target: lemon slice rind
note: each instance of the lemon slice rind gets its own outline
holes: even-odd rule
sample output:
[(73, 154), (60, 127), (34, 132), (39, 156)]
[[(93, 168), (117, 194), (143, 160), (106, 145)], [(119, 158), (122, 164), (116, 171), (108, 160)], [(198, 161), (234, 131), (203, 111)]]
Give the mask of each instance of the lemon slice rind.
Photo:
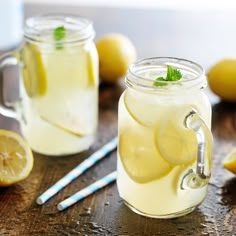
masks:
[(26, 43), (22, 52), (23, 62), (24, 60), (23, 75), (23, 79), (25, 88), (27, 93), (29, 97), (38, 96), (36, 95), (41, 96), (45, 95), (47, 90), (47, 86), (46, 71), (44, 67), (41, 54), (37, 46), (32, 44)]

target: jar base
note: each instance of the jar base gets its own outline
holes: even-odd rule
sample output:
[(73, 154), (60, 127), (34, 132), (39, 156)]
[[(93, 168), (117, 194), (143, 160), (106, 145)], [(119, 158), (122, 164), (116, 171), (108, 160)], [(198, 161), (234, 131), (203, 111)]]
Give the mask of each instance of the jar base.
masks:
[(39, 154), (44, 155), (55, 157), (72, 155), (80, 153), (87, 150), (91, 147), (95, 140), (95, 134), (82, 138), (75, 137), (77, 138), (74, 141), (73, 145), (69, 142), (67, 143), (70, 143), (70, 146), (66, 146), (66, 143), (63, 145), (60, 143), (52, 147), (52, 145), (43, 143), (45, 145), (33, 145), (36, 143), (31, 143), (29, 139), (29, 143), (31, 147), (31, 148), (34, 152)]
[(155, 215), (146, 213), (141, 211), (137, 209), (133, 206), (123, 199), (122, 199), (125, 205), (129, 208), (134, 212), (140, 215), (151, 218), (162, 219), (168, 219), (177, 218), (188, 214), (195, 210), (198, 206), (199, 205), (191, 207), (186, 209), (182, 211), (177, 212), (169, 214), (159, 215)]

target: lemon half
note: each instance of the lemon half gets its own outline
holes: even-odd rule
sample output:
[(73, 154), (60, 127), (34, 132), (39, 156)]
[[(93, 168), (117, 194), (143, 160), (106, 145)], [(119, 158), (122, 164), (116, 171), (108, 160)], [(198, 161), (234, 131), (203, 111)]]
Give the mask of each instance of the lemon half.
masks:
[(33, 157), (32, 152), (27, 142), (18, 134), (14, 132), (5, 130), (0, 130), (0, 186), (8, 186), (18, 182), (26, 178), (30, 173), (32, 169), (33, 165)]

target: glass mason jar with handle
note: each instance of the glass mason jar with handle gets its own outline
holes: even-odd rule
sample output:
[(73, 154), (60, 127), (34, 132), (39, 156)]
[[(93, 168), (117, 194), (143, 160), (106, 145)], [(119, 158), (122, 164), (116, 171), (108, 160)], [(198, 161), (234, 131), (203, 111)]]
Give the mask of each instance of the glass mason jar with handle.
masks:
[(29, 143), (33, 150), (39, 153), (50, 155), (63, 155), (75, 153), (88, 149), (95, 139), (95, 133), (97, 128), (98, 114), (98, 57), (95, 45), (93, 41), (95, 33), (92, 24), (89, 20), (78, 16), (60, 15), (55, 15), (51, 14), (27, 19), (24, 30), (24, 43), (20, 49), (2, 58), (0, 66), (1, 70), (7, 65), (19, 64), (21, 72), (20, 87), (20, 97), (19, 101), (7, 105), (13, 107), (14, 111), (2, 106), (0, 111), (3, 115), (17, 119), (20, 123), (22, 133)]
[[(175, 58), (150, 58), (136, 62), (130, 66), (126, 79), (127, 88), (121, 96), (119, 101), (118, 124), (118, 176), (117, 183), (120, 196), (129, 207), (135, 212), (145, 216), (157, 218), (172, 218), (187, 214), (195, 209), (205, 198), (207, 191), (207, 187), (210, 176), (212, 149), (211, 120), (211, 105), (203, 90), (207, 84), (203, 69), (200, 65), (187, 60)], [(174, 81), (163, 80), (166, 75), (168, 66), (182, 74), (182, 79)]]

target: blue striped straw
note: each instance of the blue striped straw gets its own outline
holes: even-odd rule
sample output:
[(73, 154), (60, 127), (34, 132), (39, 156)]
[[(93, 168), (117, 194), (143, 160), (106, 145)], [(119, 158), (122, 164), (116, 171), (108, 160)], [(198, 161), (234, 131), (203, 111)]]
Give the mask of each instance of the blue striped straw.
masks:
[(103, 158), (117, 147), (117, 137), (115, 137), (109, 142), (97, 151), (91, 155), (85, 160), (80, 164), (73, 169), (67, 174), (63, 177), (46, 191), (37, 198), (36, 202), (40, 205), (44, 204), (47, 201), (53, 196), (65, 187), (75, 179)]
[(115, 171), (109, 174), (97, 181), (81, 190), (71, 196), (58, 204), (57, 206), (58, 210), (62, 211), (79, 201), (83, 199), (89, 195), (93, 193), (110, 184), (116, 180), (117, 172)]

